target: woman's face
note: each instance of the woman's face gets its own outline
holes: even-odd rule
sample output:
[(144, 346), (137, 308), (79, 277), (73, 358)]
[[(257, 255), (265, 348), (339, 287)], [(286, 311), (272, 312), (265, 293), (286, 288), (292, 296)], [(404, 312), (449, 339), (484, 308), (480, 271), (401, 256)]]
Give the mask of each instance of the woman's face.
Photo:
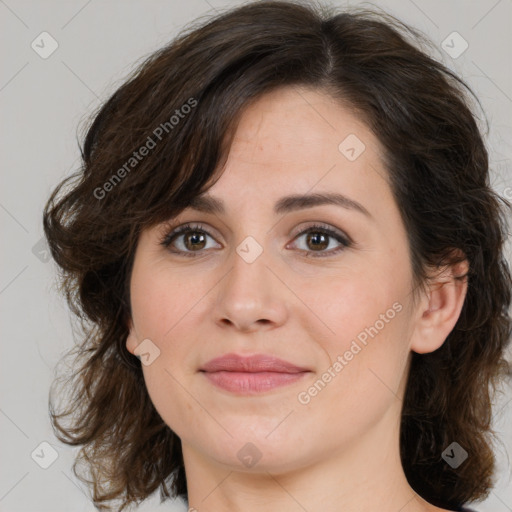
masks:
[[(219, 467), (258, 471), (292, 470), (335, 455), (355, 457), (366, 447), (381, 446), (398, 438), (399, 418), (418, 311), (412, 303), (412, 277), (406, 233), (388, 183), (377, 139), (361, 121), (327, 95), (309, 89), (285, 88), (263, 96), (243, 113), (223, 175), (206, 194), (223, 204), (223, 212), (188, 208), (177, 218), (141, 233), (131, 278), (132, 324), (126, 347), (133, 353), (143, 353), (143, 372), (149, 395), (162, 418), (181, 439), (186, 463), (194, 460)], [(263, 355), (263, 362), (251, 367), (252, 375), (231, 360), (208, 368), (207, 362), (228, 354), (242, 357)], [(347, 198), (332, 203), (284, 197), (335, 194)], [(160, 242), (174, 228), (192, 223), (192, 231), (167, 238), (167, 247)], [(293, 368), (268, 363), (274, 357), (288, 362)]]

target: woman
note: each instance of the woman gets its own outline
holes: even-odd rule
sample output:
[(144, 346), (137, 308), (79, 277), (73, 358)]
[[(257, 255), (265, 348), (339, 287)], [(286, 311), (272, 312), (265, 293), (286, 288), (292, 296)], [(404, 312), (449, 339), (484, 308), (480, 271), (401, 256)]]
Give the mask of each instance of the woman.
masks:
[[(388, 15), (366, 11), (339, 12), (292, 2), (249, 3), (203, 23), (149, 57), (97, 113), (84, 141), (82, 170), (55, 189), (44, 211), (44, 229), (54, 257), (63, 272), (63, 289), (74, 312), (83, 320), (84, 338), (77, 351), (78, 372), (70, 376), (67, 390), (75, 393), (59, 415), (50, 401), (53, 428), (61, 441), (82, 446), (79, 460), (88, 464), (95, 506), (120, 499), (119, 509), (143, 500), (160, 487), (161, 497), (180, 496), (192, 510), (425, 511), (468, 510), (463, 504), (484, 499), (491, 490), (494, 467), (490, 424), (493, 386), (507, 373), (504, 352), (511, 336), (511, 275), (503, 253), (506, 202), (490, 190), (486, 150), (461, 80), (418, 48), (423, 38)], [(66, 427), (59, 419), (71, 415), (74, 423)]]

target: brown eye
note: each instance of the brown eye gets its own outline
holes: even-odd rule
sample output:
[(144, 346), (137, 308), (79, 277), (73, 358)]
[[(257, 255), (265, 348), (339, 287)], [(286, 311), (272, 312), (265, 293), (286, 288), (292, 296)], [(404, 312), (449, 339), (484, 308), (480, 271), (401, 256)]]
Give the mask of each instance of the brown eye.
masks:
[(192, 253), (199, 253), (205, 249), (207, 249), (208, 237), (212, 239), (214, 238), (200, 225), (185, 225), (177, 228), (166, 235), (161, 242), (162, 245), (174, 253), (186, 256), (195, 256), (197, 255)]
[[(347, 248), (353, 246), (351, 240), (340, 232), (334, 230), (327, 226), (321, 225), (313, 225), (299, 234), (295, 239), (299, 239), (305, 236), (305, 248), (299, 248), (301, 252), (305, 253), (307, 257), (316, 257), (331, 256)], [(184, 225), (175, 229), (165, 236), (160, 243), (174, 254), (192, 257), (201, 255), (202, 251), (213, 247), (207, 247), (208, 241), (208, 237), (214, 240), (211, 234), (200, 225)], [(335, 241), (339, 247), (334, 246), (331, 250), (325, 250)]]
[[(321, 225), (313, 225), (299, 234), (295, 239), (299, 239), (305, 236), (305, 247), (300, 251), (305, 252), (307, 257), (321, 257), (333, 255), (351, 246), (352, 244), (349, 238), (327, 226)], [(338, 247), (334, 246), (331, 250), (326, 250), (331, 244), (333, 240), (338, 243)]]
[(204, 235), (200, 232), (194, 231), (189, 231), (183, 235), (184, 244), (187, 249), (191, 250), (200, 249), (204, 248), (205, 243), (205, 239)]
[(317, 249), (324, 249), (329, 246), (328, 236), (323, 233), (319, 232), (307, 232), (306, 244), (312, 244), (307, 246)]

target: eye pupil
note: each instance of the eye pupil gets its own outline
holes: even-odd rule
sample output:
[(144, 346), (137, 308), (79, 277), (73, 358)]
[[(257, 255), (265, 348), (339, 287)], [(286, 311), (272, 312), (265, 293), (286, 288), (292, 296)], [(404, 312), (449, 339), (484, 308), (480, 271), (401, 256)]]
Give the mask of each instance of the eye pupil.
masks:
[[(199, 239), (202, 239), (198, 242), (204, 244), (204, 234), (198, 234), (198, 232), (190, 232), (189, 234), (185, 236), (186, 243), (187, 249), (189, 249), (198, 248), (196, 244), (197, 244)], [(191, 239), (192, 241), (192, 245), (188, 243)], [(204, 248), (199, 246), (199, 249)]]
[[(315, 240), (317, 241), (313, 242), (313, 247), (324, 249), (328, 246), (328, 243), (326, 235), (322, 233), (311, 233), (309, 234), (308, 235), (308, 243), (311, 241)], [(317, 242), (320, 237), (324, 238), (323, 239), (323, 242), (317, 243)]]

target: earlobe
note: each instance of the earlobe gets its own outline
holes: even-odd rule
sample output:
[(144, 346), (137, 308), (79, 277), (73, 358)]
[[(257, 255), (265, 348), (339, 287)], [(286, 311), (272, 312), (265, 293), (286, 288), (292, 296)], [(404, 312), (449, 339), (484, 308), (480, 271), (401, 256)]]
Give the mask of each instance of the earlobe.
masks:
[(128, 322), (129, 333), (126, 340), (126, 348), (131, 354), (135, 355), (135, 348), (137, 347), (138, 343), (133, 324), (131, 318)]
[(458, 321), (465, 299), (467, 291), (467, 274), (469, 267), (467, 260), (444, 268), (431, 281), (425, 300), (421, 302), (421, 309), (416, 324), (410, 349), (420, 354), (432, 352), (440, 348)]

